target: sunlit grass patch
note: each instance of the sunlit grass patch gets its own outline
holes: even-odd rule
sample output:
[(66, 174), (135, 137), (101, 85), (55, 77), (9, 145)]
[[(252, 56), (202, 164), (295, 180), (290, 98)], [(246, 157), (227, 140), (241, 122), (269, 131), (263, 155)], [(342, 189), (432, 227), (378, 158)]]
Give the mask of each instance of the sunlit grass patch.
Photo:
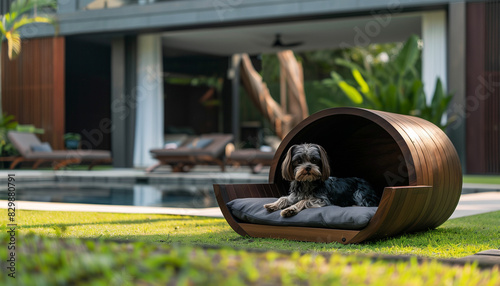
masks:
[(177, 244), (191, 246), (225, 247), (237, 249), (254, 249), (307, 252), (356, 253), (376, 253), (400, 255), (413, 255), (426, 257), (449, 258), (456, 258), (472, 255), (483, 250), (499, 248), (500, 230), (497, 226), (500, 219), (500, 212), (495, 212), (450, 220), (435, 230), (404, 235), (352, 245), (343, 245), (339, 243), (319, 243), (245, 237), (240, 236), (233, 231), (224, 219), (220, 218), (196, 217), (169, 215), (145, 214), (129, 214), (74, 212), (54, 212), (18, 210), (17, 216), (18, 224), (18, 231), (20, 235), (34, 234), (52, 237), (98, 239), (105, 240), (136, 241), (158, 244)]
[[(481, 270), (476, 265), (452, 266), (430, 260), (419, 263), (414, 258), (409, 261), (392, 262), (351, 255), (304, 253), (295, 252), (285, 253), (273, 251), (263, 252), (253, 252), (223, 248), (216, 249), (178, 245), (137, 242), (116, 243), (111, 241), (51, 238), (32, 234), (20, 236), (17, 251), (16, 279), (3, 275), (0, 279), (1, 285), (359, 285), (363, 284), (384, 285), (500, 285), (499, 268)], [(0, 248), (0, 256), (5, 257), (7, 248)], [(0, 239), (5, 244), (8, 237), (2, 233)]]

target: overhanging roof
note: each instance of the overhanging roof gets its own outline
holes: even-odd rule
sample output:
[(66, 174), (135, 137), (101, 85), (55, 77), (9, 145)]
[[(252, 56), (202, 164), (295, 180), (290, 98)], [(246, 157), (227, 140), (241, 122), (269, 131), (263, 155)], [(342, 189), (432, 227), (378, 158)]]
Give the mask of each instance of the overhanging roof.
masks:
[[(455, 0), (444, 1), (440, 0), (361, 0), (357, 1), (339, 0), (335, 1), (329, 0), (253, 0), (249, 1), (237, 0), (185, 0), (160, 2), (146, 5), (132, 5), (119, 8), (95, 10), (80, 10), (72, 12), (58, 13), (60, 36), (88, 34), (161, 32), (191, 29), (232, 27), (241, 26), (280, 23), (295, 21), (305, 21), (382, 14), (397, 16), (403, 13), (431, 9), (445, 9), (449, 3), (459, 1)], [(49, 25), (35, 25), (26, 30), (23, 36), (28, 37), (36, 37), (53, 35), (54, 29)], [(66, 0), (67, 5), (76, 4), (76, 0)]]
[(376, 17), (371, 16), (292, 22), (217, 28), (172, 31), (163, 33), (163, 47), (179, 50), (216, 55), (228, 55), (245, 52), (250, 54), (267, 53), (274, 53), (280, 50), (272, 47), (276, 34), (281, 34), (283, 43), (303, 42), (303, 44), (292, 48), (297, 51), (327, 49), (351, 46), (361, 46), (373, 43), (405, 41), (411, 34), (421, 35), (421, 18), (420, 13), (406, 13), (408, 14), (388, 15)]

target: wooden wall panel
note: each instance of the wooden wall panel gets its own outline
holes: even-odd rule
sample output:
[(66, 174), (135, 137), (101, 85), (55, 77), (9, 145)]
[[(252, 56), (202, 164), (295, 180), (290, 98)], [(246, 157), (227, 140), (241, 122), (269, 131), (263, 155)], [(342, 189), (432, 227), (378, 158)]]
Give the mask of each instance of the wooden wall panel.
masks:
[(39, 136), (40, 140), (48, 142), (52, 145), (53, 149), (64, 149), (63, 139), (65, 118), (64, 102), (65, 96), (64, 92), (65, 76), (65, 39), (61, 37), (23, 40), (21, 55), (16, 60), (8, 60), (6, 46), (3, 42), (2, 53), (2, 104), (4, 113), (13, 114), (20, 124), (32, 124), (39, 128), (43, 128), (46, 132)]
[(476, 94), (476, 87), (479, 86), (479, 79), (482, 75), (484, 68), (485, 35), (484, 31), (485, 19), (484, 3), (468, 3), (467, 8), (467, 17), (466, 21), (467, 25), (466, 38), (466, 64), (467, 68), (466, 77), (466, 102), (467, 104), (466, 111), (468, 115), (466, 123), (466, 133), (467, 167), (466, 169), (468, 173), (479, 173), (483, 172), (481, 158), (485, 158), (484, 139), (484, 117), (481, 115), (484, 114), (484, 104), (480, 104)]
[(476, 174), (500, 174), (500, 43), (500, 3), (496, 2), (483, 2), (467, 3), (466, 36), (467, 47), (466, 58), (466, 113), (467, 117), (466, 130), (467, 173)]

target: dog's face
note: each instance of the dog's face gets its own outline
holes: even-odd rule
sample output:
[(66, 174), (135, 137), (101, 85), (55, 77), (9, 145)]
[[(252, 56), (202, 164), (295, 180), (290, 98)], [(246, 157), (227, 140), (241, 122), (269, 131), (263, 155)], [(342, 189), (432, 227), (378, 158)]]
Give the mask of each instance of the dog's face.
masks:
[(311, 181), (322, 180), (324, 181), (328, 179), (330, 175), (330, 168), (326, 151), (320, 146), (316, 144), (301, 144), (299, 145), (293, 145), (288, 151), (285, 159), (282, 164), (282, 175), (285, 180), (292, 181)]

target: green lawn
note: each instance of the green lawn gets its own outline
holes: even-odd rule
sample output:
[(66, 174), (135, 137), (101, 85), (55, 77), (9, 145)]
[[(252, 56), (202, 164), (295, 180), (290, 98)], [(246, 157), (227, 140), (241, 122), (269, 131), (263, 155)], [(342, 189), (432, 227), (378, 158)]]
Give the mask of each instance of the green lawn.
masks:
[(488, 175), (464, 175), (463, 178), (463, 182), (466, 183), (485, 184), (499, 184), (500, 186), (500, 176)]
[[(358, 254), (406, 254), (434, 258), (458, 258), (489, 249), (498, 249), (500, 233), (500, 212), (485, 214), (450, 220), (435, 230), (355, 245), (330, 244), (241, 237), (232, 231), (224, 219), (165, 215), (89, 213), (83, 212), (49, 212), (17, 210), (16, 217), (18, 225), (17, 242), (17, 279), (12, 279), (3, 273), (0, 284), (21, 285), (164, 285), (167, 281), (175, 285), (235, 285), (244, 284), (257, 285), (292, 284), (309, 285), (327, 284), (424, 285), (500, 285), (499, 269), (480, 269), (473, 265), (463, 266), (448, 266), (432, 260), (419, 265), (416, 260), (396, 262), (372, 260)], [(5, 222), (1, 229), (0, 239), (7, 245)], [(0, 257), (7, 257), (7, 247), (0, 247)]]
[(500, 221), (500, 212), (462, 218), (448, 221), (436, 230), (392, 238), (355, 245), (343, 245), (339, 243), (317, 243), (270, 239), (247, 238), (236, 234), (222, 218), (215, 218), (146, 214), (121, 214), (74, 212), (58, 212), (26, 211), (20, 210), (16, 215), (20, 225), (19, 234), (28, 234), (33, 233), (45, 236), (53, 236), (69, 238), (114, 239), (129, 241), (142, 241), (148, 243), (177, 243), (185, 245), (227, 247), (243, 249), (253, 249), (295, 251), (312, 251), (344, 253), (370, 253), (407, 254), (431, 257), (450, 258), (471, 255), (486, 249), (499, 248), (500, 229), (497, 222)]

